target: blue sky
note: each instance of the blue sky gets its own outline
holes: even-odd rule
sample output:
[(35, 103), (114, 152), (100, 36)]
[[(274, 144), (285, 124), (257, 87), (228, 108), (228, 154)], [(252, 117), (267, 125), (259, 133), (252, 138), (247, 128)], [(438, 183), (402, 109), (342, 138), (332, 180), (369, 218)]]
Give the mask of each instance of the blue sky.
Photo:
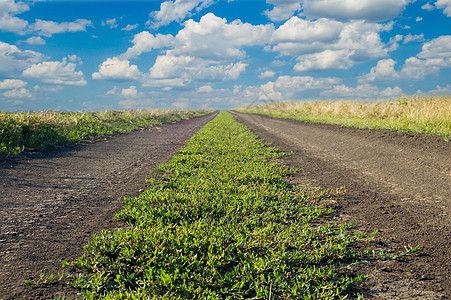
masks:
[(237, 106), (273, 101), (332, 99), (389, 99), (408, 94), (451, 94), (451, 0), (416, 1), (409, 0), (244, 0), (98, 1), (30, 1), (0, 0), (0, 110), (14, 111), (21, 110), (88, 110), (154, 108), (214, 108), (225, 109)]

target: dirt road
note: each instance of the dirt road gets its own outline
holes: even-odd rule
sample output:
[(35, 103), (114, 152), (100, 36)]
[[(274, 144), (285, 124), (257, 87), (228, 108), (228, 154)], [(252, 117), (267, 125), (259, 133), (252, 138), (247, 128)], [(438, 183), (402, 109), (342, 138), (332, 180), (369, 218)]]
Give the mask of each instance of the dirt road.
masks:
[(60, 262), (74, 260), (82, 254), (82, 248), (91, 238), (93, 234), (105, 229), (112, 229), (124, 225), (112, 218), (122, 208), (125, 196), (136, 196), (147, 187), (145, 179), (149, 178), (150, 171), (169, 160), (186, 141), (209, 121), (214, 118), (214, 114), (151, 128), (100, 140), (86, 145), (67, 147), (48, 153), (27, 154), (15, 159), (0, 159), (0, 299), (51, 299), (58, 296), (76, 297), (76, 291), (63, 284), (32, 286), (25, 284), (24, 280), (31, 279), (38, 280), (41, 274), (55, 274), (62, 270)]
[(291, 120), (276, 119), (257, 115), (235, 114), (236, 118), (247, 126), (261, 138), (286, 151), (293, 151), (293, 155), (284, 158), (283, 163), (303, 169), (296, 179), (298, 183), (311, 184), (327, 188), (338, 188), (345, 185), (347, 193), (336, 200), (337, 213), (336, 221), (354, 221), (358, 229), (371, 233), (374, 229), (380, 229), (376, 239), (382, 249), (404, 250), (403, 245), (422, 245), (422, 252), (397, 262), (390, 261), (360, 266), (359, 271), (367, 274), (369, 280), (362, 287), (368, 289), (363, 295), (386, 299), (447, 299), (451, 297), (451, 154), (451, 144), (440, 137), (419, 134), (392, 132), (384, 130), (374, 130), (347, 128), (334, 125), (312, 124)]

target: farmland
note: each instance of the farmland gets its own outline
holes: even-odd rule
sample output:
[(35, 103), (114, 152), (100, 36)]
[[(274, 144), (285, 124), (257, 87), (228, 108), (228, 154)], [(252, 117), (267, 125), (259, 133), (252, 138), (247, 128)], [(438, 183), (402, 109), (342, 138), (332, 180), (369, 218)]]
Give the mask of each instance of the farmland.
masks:
[(344, 101), (316, 101), (294, 102), (280, 102), (237, 108), (238, 111), (250, 113), (257, 113), (282, 118), (290, 118), (303, 121), (336, 124), (361, 128), (384, 129), (388, 129), (394, 131), (402, 131), (433, 134), (443, 136), (447, 139), (451, 139), (451, 96), (429, 96), (407, 97), (380, 102)]
[(177, 121), (183, 118), (187, 118), (206, 113), (206, 111), (184, 111), (162, 110), (132, 110), (128, 111), (114, 111), (82, 112), (76, 113), (49, 111), (39, 112), (8, 113), (0, 111), (0, 154), (17, 154), (25, 150), (40, 150), (57, 145), (62, 145), (70, 143), (93, 139), (99, 136), (128, 132), (140, 128), (165, 123)]
[[(296, 298), (300, 295), (312, 298), (337, 298), (360, 294), (388, 298), (433, 299), (450, 293), (446, 278), (449, 268), (449, 223), (445, 222), (449, 208), (449, 181), (445, 175), (449, 164), (449, 144), (440, 137), (385, 131), (359, 130), (324, 124), (312, 124), (253, 115), (234, 113), (234, 117), (249, 128), (252, 133), (224, 112), (212, 122), (213, 114), (102, 139), (90, 144), (36, 155), (26, 152), (18, 158), (10, 156), (1, 160), (2, 198), (7, 199), (0, 208), (2, 219), (1, 263), (4, 268), (1, 279), (9, 285), (0, 287), (0, 295), (6, 299), (46, 299), (50, 297), (73, 298), (80, 292), (87, 298), (104, 297), (108, 299), (157, 297), (164, 298)], [(422, 245), (424, 255), (403, 256), (403, 251), (412, 252), (416, 245)], [(378, 235), (362, 234), (380, 229)], [(368, 275), (366, 283), (357, 273)], [(61, 269), (63, 259), (68, 267)], [(368, 246), (376, 252), (363, 250)], [(279, 148), (267, 147), (268, 142)], [(377, 260), (390, 257), (399, 259)], [(288, 156), (282, 151), (292, 151)]]

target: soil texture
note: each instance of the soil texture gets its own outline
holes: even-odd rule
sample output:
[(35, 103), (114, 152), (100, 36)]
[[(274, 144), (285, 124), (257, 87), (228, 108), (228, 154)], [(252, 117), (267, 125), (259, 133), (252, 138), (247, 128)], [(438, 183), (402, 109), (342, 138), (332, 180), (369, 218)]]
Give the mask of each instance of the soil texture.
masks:
[(62, 268), (62, 261), (72, 261), (82, 255), (83, 248), (95, 233), (124, 226), (121, 222), (114, 219), (114, 214), (120, 211), (124, 203), (124, 197), (139, 195), (148, 186), (146, 181), (150, 176), (150, 172), (160, 165), (168, 161), (185, 142), (217, 114), (211, 114), (170, 124), (154, 126), (127, 134), (101, 138), (94, 142), (62, 147), (48, 152), (26, 153), (14, 158), (0, 156), (0, 299), (50, 299), (58, 297), (77, 298), (77, 291), (62, 282), (34, 285), (26, 284), (25, 280), (39, 280), (42, 273), (47, 275), (68, 271)]
[(405, 245), (421, 245), (421, 251), (395, 260), (370, 262), (353, 267), (353, 271), (366, 275), (367, 281), (355, 288), (355, 295), (360, 292), (365, 298), (386, 299), (451, 299), (451, 143), (445, 141), (442, 137), (422, 134), (351, 128), (334, 125), (308, 123), (286, 119), (279, 119), (258, 115), (234, 113), (235, 117), (249, 128), (261, 138), (284, 151), (292, 151), (292, 155), (282, 158), (283, 163), (292, 167), (303, 169), (290, 180), (292, 182), (333, 189), (345, 187), (346, 192), (334, 199), (334, 206), (337, 211), (332, 220), (338, 222), (354, 222), (356, 230), (370, 233), (379, 230), (373, 245), (379, 249), (390, 252), (404, 251)]

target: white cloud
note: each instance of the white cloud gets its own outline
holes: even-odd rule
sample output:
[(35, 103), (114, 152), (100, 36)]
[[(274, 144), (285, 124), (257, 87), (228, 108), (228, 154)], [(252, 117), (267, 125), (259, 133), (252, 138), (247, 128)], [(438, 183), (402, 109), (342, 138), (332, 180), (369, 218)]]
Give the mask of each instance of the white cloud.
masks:
[(173, 56), (169, 50), (168, 53), (165, 55), (158, 56), (156, 60), (154, 65), (150, 68), (150, 77), (155, 79), (170, 78), (174, 78), (178, 77), (191, 65), (195, 65), (193, 62), (195, 58), (188, 56)]
[(199, 11), (204, 8), (209, 6), (215, 2), (212, 0), (177, 0), (173, 1), (166, 1), (160, 4), (160, 10), (150, 13), (151, 20), (148, 21), (146, 25), (151, 27), (156, 28), (167, 25), (173, 22), (181, 22), (186, 18), (192, 15), (193, 10)]
[(275, 82), (268, 82), (260, 87), (260, 90), (257, 98), (258, 100), (275, 101), (281, 100), (283, 98), (283, 94), (279, 91), (276, 91), (275, 86)]
[(109, 58), (105, 61), (99, 66), (99, 71), (92, 74), (92, 79), (104, 79), (116, 81), (139, 80), (143, 76), (136, 65), (130, 65), (130, 62), (127, 60), (125, 60), (115, 57)]
[(451, 17), (451, 0), (438, 0), (435, 2), (435, 6), (440, 9), (441, 9), (445, 10), (443, 11), (446, 16)]
[(421, 7), (424, 11), (425, 10), (431, 11), (434, 10), (434, 6), (432, 6), (429, 2), (425, 4)]
[(330, 50), (334, 51), (345, 50), (354, 53), (348, 58), (354, 62), (358, 62), (385, 56), (389, 50), (381, 40), (380, 35), (381, 31), (388, 30), (390, 26), (370, 23), (363, 21), (353, 21), (345, 23), (337, 21), (325, 19), (313, 20), (304, 20), (297, 17), (292, 17), (275, 31), (271, 39), (273, 46), (271, 47), (272, 51), (288, 56), (321, 52), (325, 50)]
[(203, 86), (202, 86), (196, 89), (198, 91), (196, 92), (205, 93), (210, 93), (214, 91), (212, 87), (210, 86), (212, 85), (205, 85)]
[(420, 80), (430, 75), (438, 74), (441, 68), (451, 68), (451, 38), (451, 35), (441, 36), (422, 45), (422, 51), (415, 57), (411, 57), (405, 60), (405, 62), (401, 71), (402, 78)]
[(382, 59), (384, 60), (379, 60), (376, 66), (371, 68), (370, 73), (359, 77), (359, 82), (387, 81), (399, 78), (399, 75), (397, 71), (395, 71), (394, 67), (396, 63), (397, 62), (392, 59)]
[(332, 77), (322, 78), (315, 78), (311, 76), (292, 76), (294, 77), (286, 76), (280, 76), (276, 81), (275, 86), (278, 90), (282, 91), (295, 92), (300, 92), (310, 90), (319, 90), (324, 89), (337, 84), (341, 82), (341, 79)]
[(361, 84), (354, 87), (350, 87), (343, 84), (334, 86), (330, 89), (324, 91), (319, 94), (322, 96), (331, 97), (335, 98), (339, 97), (346, 98), (368, 99), (381, 98), (388, 98), (396, 96), (400, 96), (402, 93), (402, 89), (397, 86), (393, 88), (389, 87), (381, 91), (375, 86), (367, 83), (365, 84)]
[(402, 69), (401, 74), (404, 79), (412, 79), (419, 80), (423, 79), (427, 76), (435, 74), (438, 74), (442, 65), (443, 61), (442, 59), (436, 59), (438, 58), (422, 60), (415, 57), (411, 57), (406, 59)]
[(24, 41), (24, 42), (29, 44), (32, 45), (42, 45), (46, 44), (46, 41), (39, 36), (33, 36), (35, 37), (31, 37)]
[(27, 98), (29, 99), (33, 97), (32, 93), (26, 89), (25, 88), (21, 88), (19, 89), (15, 89), (9, 90), (3, 93), (3, 97), (4, 96), (8, 98), (21, 99)]
[(228, 58), (241, 58), (245, 56), (245, 52), (241, 48), (250, 46), (265, 45), (268, 41), (274, 29), (273, 24), (261, 25), (254, 25), (237, 20), (227, 23), (227, 19), (218, 17), (211, 13), (208, 13), (201, 18), (199, 22), (190, 19), (184, 23), (184, 28), (178, 32), (176, 36), (173, 51), (174, 55), (186, 55), (200, 57), (208, 59), (217, 59), (222, 60)]
[(446, 36), (441, 36), (426, 43), (422, 46), (422, 50), (418, 55), (418, 57), (423, 58), (442, 58), (446, 59), (451, 57), (451, 35), (444, 35)]
[(6, 79), (2, 81), (0, 81), (0, 89), (16, 89), (25, 87), (27, 84), (27, 82), (21, 80), (15, 79)]
[(65, 22), (59, 23), (51, 21), (48, 21), (37, 19), (35, 23), (31, 26), (34, 31), (41, 35), (49, 37), (53, 35), (53, 34), (69, 32), (75, 32), (86, 31), (86, 27), (93, 25), (90, 20), (82, 19), (78, 19), (73, 22)]
[(206, 60), (191, 56), (174, 56), (171, 51), (167, 51), (167, 54), (162, 56), (158, 56), (154, 65), (150, 70), (150, 78), (155, 79), (179, 78), (185, 81), (200, 80), (224, 80), (231, 79), (235, 80), (239, 77), (241, 73), (245, 71), (247, 64), (240, 62), (232, 63), (217, 62), (210, 60)]
[(319, 42), (328, 43), (338, 40), (340, 34), (345, 24), (341, 22), (326, 19), (310, 20), (301, 19), (295, 16), (288, 20), (277, 29), (274, 32), (271, 38), (271, 42), (275, 43), (284, 42), (289, 42), (300, 43), (304, 42), (311, 43)]
[(22, 75), (26, 77), (30, 77), (37, 78), (46, 83), (62, 85), (66, 85), (83, 86), (87, 84), (86, 80), (84, 79), (82, 71), (75, 71), (76, 65), (75, 63), (69, 62), (67, 58), (63, 58), (61, 62), (59, 61), (48, 61), (33, 65), (23, 71)]
[(381, 91), (381, 95), (388, 98), (399, 96), (403, 94), (403, 93), (402, 89), (397, 86), (393, 88), (389, 87), (388, 86), (385, 90)]
[(442, 87), (438, 85), (436, 87), (434, 90), (431, 90), (427, 93), (432, 94), (450, 94), (451, 92), (451, 84), (449, 84), (444, 87)]
[(115, 18), (111, 18), (113, 19), (107, 19), (106, 21), (102, 21), (101, 25), (103, 26), (107, 26), (111, 29), (117, 28), (118, 27), (117, 23), (117, 19)]
[(10, 72), (17, 69), (24, 69), (34, 63), (40, 62), (46, 59), (46, 57), (40, 53), (34, 51), (28, 50), (21, 51), (17, 46), (6, 43), (0, 41), (0, 72)]
[(351, 19), (365, 20), (373, 22), (385, 21), (397, 17), (400, 13), (411, 0), (380, 0), (376, 1), (372, 0), (304, 0), (303, 5), (303, 14), (310, 18), (327, 18), (341, 20), (353, 20)]
[(115, 85), (112, 89), (106, 92), (106, 95), (113, 95), (117, 94), (117, 93), (119, 90), (120, 89), (116, 86)]
[(286, 20), (293, 16), (293, 14), (301, 9), (301, 1), (299, 0), (267, 0), (267, 3), (273, 5), (273, 9), (264, 11), (264, 13), (270, 20), (275, 21), (281, 21)]
[[(332, 77), (322, 78), (315, 78), (311, 76), (279, 76), (275, 82), (271, 81), (263, 85), (261, 85), (257, 94), (257, 99), (262, 100), (282, 100), (280, 99), (288, 100), (300, 95), (304, 92), (309, 91), (330, 89), (334, 86), (338, 85), (341, 81), (341, 79)], [(248, 91), (251, 97), (254, 92), (249, 90)]]
[(293, 70), (301, 72), (313, 70), (341, 69), (348, 69), (353, 66), (353, 62), (349, 59), (356, 51), (342, 50), (323, 50), (325, 51), (313, 54), (309, 54), (298, 57), (297, 62)]
[(416, 41), (420, 42), (424, 41), (424, 34), (414, 35), (413, 35), (409, 33), (409, 34), (404, 37), (403, 42), (405, 44)]
[(129, 88), (123, 89), (121, 91), (121, 96), (122, 96), (126, 98), (137, 98), (142, 96), (142, 94), (137, 91), (136, 86), (130, 86)]
[(417, 17), (415, 21), (418, 22), (422, 21), (424, 19), (421, 17)]
[(173, 45), (174, 41), (174, 37), (170, 34), (166, 35), (159, 34), (155, 35), (155, 36), (147, 31), (143, 31), (135, 35), (132, 42), (135, 46), (129, 48), (125, 53), (121, 55), (121, 58), (128, 59), (137, 57), (143, 53), (149, 52), (154, 49), (158, 49), (167, 47)]
[(128, 24), (127, 26), (121, 29), (121, 31), (130, 31), (134, 30), (140, 25), (136, 24), (133, 25), (129, 24)]
[(267, 71), (262, 72), (259, 76), (260, 79), (271, 78), (275, 76), (275, 72), (267, 70)]
[(15, 15), (20, 14), (24, 12), (29, 10), (29, 6), (25, 3), (21, 2), (16, 3), (14, 0), (0, 0), (0, 30), (4, 31), (13, 32), (20, 34), (24, 34), (28, 25), (28, 22), (19, 18), (15, 17)]

